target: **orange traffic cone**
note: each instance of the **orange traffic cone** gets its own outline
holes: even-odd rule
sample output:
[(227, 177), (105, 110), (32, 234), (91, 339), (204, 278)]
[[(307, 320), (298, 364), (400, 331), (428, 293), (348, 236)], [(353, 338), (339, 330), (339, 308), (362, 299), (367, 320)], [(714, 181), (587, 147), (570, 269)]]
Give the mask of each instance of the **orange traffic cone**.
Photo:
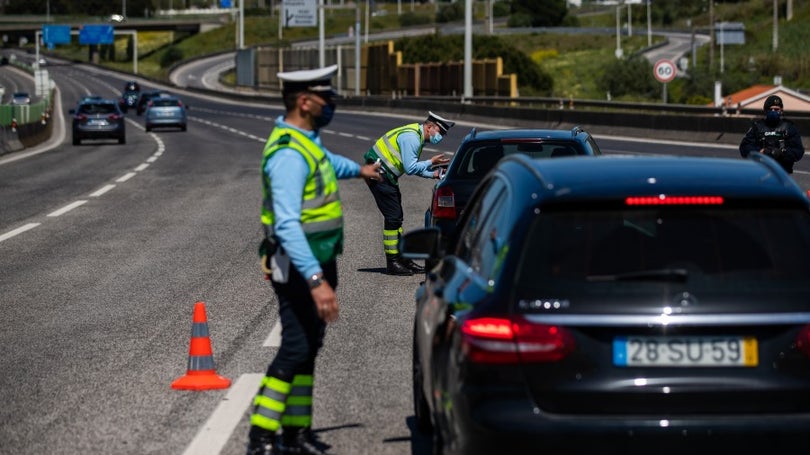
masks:
[(231, 380), (218, 375), (215, 370), (211, 345), (209, 336), (205, 306), (204, 302), (196, 302), (194, 307), (192, 332), (190, 346), (187, 373), (173, 382), (171, 386), (173, 389), (192, 390), (199, 390), (220, 389), (230, 387)]

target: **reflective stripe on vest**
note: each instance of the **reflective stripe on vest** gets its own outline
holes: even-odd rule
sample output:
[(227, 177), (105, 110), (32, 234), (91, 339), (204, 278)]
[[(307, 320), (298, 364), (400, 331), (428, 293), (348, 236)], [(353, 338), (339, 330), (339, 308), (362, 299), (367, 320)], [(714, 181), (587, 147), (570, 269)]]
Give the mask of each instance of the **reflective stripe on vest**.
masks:
[(277, 127), (273, 131), (265, 147), (262, 163), (264, 200), (262, 208), (262, 222), (265, 227), (265, 232), (268, 237), (274, 234), (274, 220), (272, 193), (270, 189), (270, 182), (264, 172), (267, 161), (275, 152), (283, 148), (290, 148), (300, 153), (305, 159), (309, 167), (309, 174), (305, 184), (301, 209), (301, 228), (312, 245), (313, 239), (309, 236), (343, 229), (342, 209), (335, 172), (322, 149), (304, 134), (293, 129)]
[[(422, 129), (418, 123), (414, 123), (393, 129), (388, 132), (376, 141), (372, 148), (390, 172), (394, 174), (397, 178), (406, 172), (403, 165), (401, 151), (397, 142), (399, 135), (406, 132), (414, 132), (418, 134), (420, 144), (424, 144)], [(421, 145), (417, 156), (417, 160), (421, 154), (422, 148)]]

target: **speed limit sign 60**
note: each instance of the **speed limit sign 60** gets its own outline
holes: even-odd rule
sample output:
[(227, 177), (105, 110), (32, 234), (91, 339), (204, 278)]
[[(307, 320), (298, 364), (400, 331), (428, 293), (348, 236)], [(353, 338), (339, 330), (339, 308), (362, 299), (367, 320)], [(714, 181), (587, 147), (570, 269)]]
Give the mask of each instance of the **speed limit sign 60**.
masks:
[(671, 60), (663, 59), (656, 62), (654, 66), (653, 71), (655, 77), (659, 82), (666, 83), (671, 82), (675, 78), (677, 71), (675, 64)]

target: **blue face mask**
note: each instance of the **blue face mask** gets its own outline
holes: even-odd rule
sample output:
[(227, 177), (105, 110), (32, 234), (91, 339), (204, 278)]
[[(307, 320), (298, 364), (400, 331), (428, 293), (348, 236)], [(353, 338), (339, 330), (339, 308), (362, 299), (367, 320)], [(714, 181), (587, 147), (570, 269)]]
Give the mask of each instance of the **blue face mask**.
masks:
[(775, 111), (771, 110), (766, 113), (765, 120), (766, 124), (770, 125), (774, 125), (778, 124), (781, 118), (781, 114), (779, 111)]
[(431, 144), (437, 144), (441, 142), (443, 138), (443, 136), (439, 133), (437, 132), (436, 134), (430, 137), (430, 140)]
[(314, 118), (314, 126), (317, 131), (330, 123), (333, 117), (335, 110), (335, 103), (330, 103), (322, 106), (322, 111), (320, 116)]

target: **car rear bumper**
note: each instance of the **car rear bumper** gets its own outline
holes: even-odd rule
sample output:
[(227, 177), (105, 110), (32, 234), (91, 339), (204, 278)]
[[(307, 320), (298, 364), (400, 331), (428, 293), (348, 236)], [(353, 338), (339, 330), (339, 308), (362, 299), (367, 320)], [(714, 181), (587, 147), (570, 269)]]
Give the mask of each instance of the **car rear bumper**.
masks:
[(119, 138), (125, 136), (125, 129), (122, 125), (117, 127), (78, 127), (73, 129), (73, 136), (77, 138), (85, 138), (89, 139), (94, 138)]
[(674, 419), (642, 417), (630, 415), (622, 416), (609, 415), (567, 416), (547, 414), (535, 408), (527, 401), (502, 401), (484, 400), (471, 408), (463, 401), (455, 403), (452, 426), (458, 429), (458, 436), (451, 453), (476, 454), (494, 453), (508, 449), (508, 453), (523, 453), (536, 452), (545, 447), (557, 450), (575, 450), (579, 453), (613, 453), (604, 449), (614, 446), (626, 449), (630, 454), (634, 450), (643, 451), (665, 443), (667, 449), (684, 453), (696, 447), (716, 447), (726, 451), (734, 447), (734, 454), (753, 453), (810, 454), (810, 414), (786, 414), (706, 415), (680, 416)]

